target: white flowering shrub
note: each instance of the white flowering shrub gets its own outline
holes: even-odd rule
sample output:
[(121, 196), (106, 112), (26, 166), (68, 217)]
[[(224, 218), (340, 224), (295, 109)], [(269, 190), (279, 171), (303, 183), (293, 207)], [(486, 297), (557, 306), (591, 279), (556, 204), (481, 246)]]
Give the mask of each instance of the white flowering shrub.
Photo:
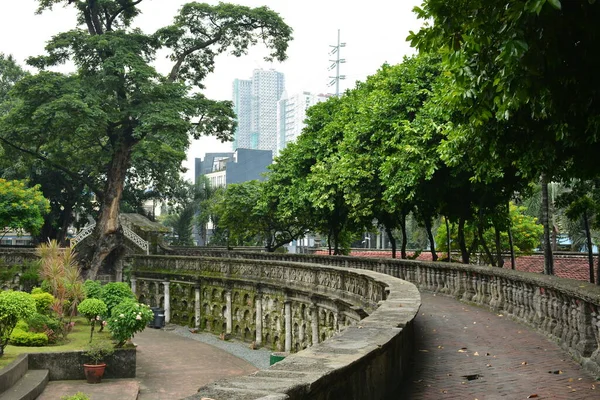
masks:
[(150, 307), (144, 304), (139, 303), (134, 300), (128, 299), (113, 307), (111, 315), (107, 322), (108, 327), (113, 337), (117, 342), (116, 347), (121, 347), (136, 333), (143, 331), (148, 323), (154, 319), (154, 314)]

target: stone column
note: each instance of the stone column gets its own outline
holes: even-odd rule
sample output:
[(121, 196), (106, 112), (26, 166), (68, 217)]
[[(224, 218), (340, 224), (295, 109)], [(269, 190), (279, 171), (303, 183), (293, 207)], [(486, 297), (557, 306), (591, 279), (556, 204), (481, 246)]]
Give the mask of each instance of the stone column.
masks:
[(312, 344), (313, 346), (319, 343), (319, 326), (318, 307), (315, 303), (311, 307), (311, 316), (312, 338)]
[(231, 333), (232, 331), (232, 305), (231, 290), (227, 290), (226, 293), (226, 333)]
[(256, 335), (255, 342), (257, 346), (261, 345), (262, 343), (262, 296), (261, 294), (257, 294), (255, 302), (256, 314), (255, 327), (256, 325)]
[(201, 311), (200, 290), (200, 283), (195, 284), (195, 327), (196, 329), (200, 329), (201, 325)]
[(339, 314), (337, 310), (333, 312), (333, 324), (334, 332), (338, 332), (340, 331), (339, 326)]
[(286, 300), (284, 304), (285, 308), (284, 314), (285, 320), (285, 352), (291, 352), (292, 344), (292, 328), (291, 301)]
[(116, 272), (115, 276), (116, 282), (122, 282), (123, 280), (123, 261), (119, 261), (116, 265)]
[(130, 279), (131, 289), (132, 291), (136, 296), (137, 299), (137, 279), (136, 277), (132, 275)]
[(170, 312), (171, 314), (170, 305), (170, 292), (169, 287), (170, 283), (169, 281), (165, 281), (163, 282), (164, 288), (164, 308), (165, 320), (165, 324), (168, 324), (170, 321)]

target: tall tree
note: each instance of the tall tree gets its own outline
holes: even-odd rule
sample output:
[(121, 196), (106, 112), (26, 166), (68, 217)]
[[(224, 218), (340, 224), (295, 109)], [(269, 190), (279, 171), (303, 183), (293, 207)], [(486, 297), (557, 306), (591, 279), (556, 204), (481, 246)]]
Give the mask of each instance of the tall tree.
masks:
[[(445, 1), (439, 0), (425, 0), (421, 8), (415, 8), (418, 16), (433, 22), (409, 37), (420, 50), (442, 51), (447, 72), (453, 84), (446, 97), (448, 103), (463, 110), (468, 123), (463, 123), (460, 133), (449, 137), (450, 147), (467, 148), (481, 160), (475, 174), (476, 179), (484, 179), (491, 174), (505, 175), (512, 172), (505, 166), (513, 166), (519, 176), (534, 179), (543, 175), (546, 183), (560, 176), (587, 178), (600, 173), (597, 163), (592, 161), (600, 149), (599, 120), (600, 110), (599, 59), (595, 47), (600, 36), (597, 21), (600, 16), (600, 6), (595, 0), (583, 1), (541, 0), (516, 2), (508, 0)], [(546, 273), (553, 273), (550, 244), (546, 243)], [(549, 233), (548, 218), (543, 218)], [(491, 125), (492, 129), (480, 129), (485, 125)]]
[[(210, 100), (192, 89), (202, 87), (202, 81), (215, 67), (215, 57), (225, 53), (239, 56), (246, 53), (249, 47), (261, 40), (270, 51), (267, 60), (284, 60), (292, 31), (276, 13), (265, 7), (253, 8), (223, 3), (214, 6), (195, 2), (184, 5), (172, 24), (152, 34), (131, 27), (132, 20), (139, 14), (141, 0), (39, 0), (40, 12), (59, 4), (76, 8), (78, 15), (77, 23), (85, 28), (73, 30), (54, 36), (46, 46), (47, 55), (30, 59), (29, 64), (43, 70), (38, 74), (21, 80), (13, 89), (13, 96), (19, 103), (0, 123), (0, 136), (4, 143), (19, 151), (27, 152), (78, 180), (84, 181), (99, 199), (100, 207), (94, 235), (96, 246), (90, 263), (88, 276), (93, 278), (108, 255), (121, 246), (123, 237), (118, 217), (125, 181), (139, 153), (147, 155), (151, 161), (169, 160), (172, 168), (177, 168), (189, 143), (189, 135), (213, 134), (223, 140), (230, 139), (235, 123), (231, 103)], [(173, 66), (167, 75), (160, 75), (151, 64), (160, 49), (169, 51)], [(67, 62), (75, 63), (78, 72), (68, 75), (45, 71), (50, 67)], [(95, 165), (93, 174), (86, 173), (84, 165)]]

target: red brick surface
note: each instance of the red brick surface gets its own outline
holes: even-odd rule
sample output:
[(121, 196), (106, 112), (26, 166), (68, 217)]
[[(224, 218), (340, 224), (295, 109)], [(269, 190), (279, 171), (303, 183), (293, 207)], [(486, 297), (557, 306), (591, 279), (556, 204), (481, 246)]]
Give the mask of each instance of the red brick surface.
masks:
[[(415, 323), (416, 348), (410, 377), (397, 399), (480, 399), (574, 399), (600, 399), (600, 383), (596, 381), (555, 344), (539, 334), (498, 314), (494, 314), (480, 308), (466, 305), (447, 297), (422, 293), (423, 304)], [(468, 375), (479, 375), (479, 379), (469, 380)]]

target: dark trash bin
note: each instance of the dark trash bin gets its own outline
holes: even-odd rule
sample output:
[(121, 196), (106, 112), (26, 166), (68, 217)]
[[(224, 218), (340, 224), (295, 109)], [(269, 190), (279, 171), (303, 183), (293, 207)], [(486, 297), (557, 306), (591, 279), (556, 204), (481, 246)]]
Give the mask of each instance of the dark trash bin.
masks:
[(153, 324), (154, 329), (159, 329), (164, 327), (165, 323), (165, 310), (163, 309), (159, 309), (155, 316)]
[(155, 326), (155, 322), (157, 318), (158, 312), (159, 314), (160, 307), (150, 307), (154, 315), (154, 319), (153, 319), (148, 323), (147, 327), (154, 328)]

